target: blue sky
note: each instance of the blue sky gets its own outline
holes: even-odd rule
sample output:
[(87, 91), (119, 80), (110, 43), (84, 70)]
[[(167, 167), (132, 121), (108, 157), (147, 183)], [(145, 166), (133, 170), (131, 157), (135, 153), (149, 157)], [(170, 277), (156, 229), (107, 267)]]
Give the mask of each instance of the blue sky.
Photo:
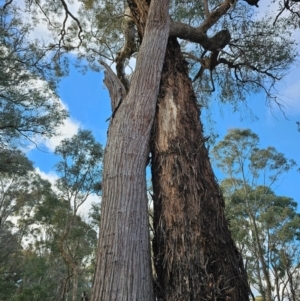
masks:
[[(248, 103), (249, 107), (259, 120), (253, 120), (252, 116), (246, 108), (242, 109), (234, 114), (229, 106), (224, 106), (220, 108), (216, 103), (212, 106), (211, 114), (215, 122), (214, 129), (222, 139), (228, 130), (232, 128), (249, 128), (260, 136), (260, 147), (274, 146), (279, 151), (285, 154), (287, 158), (294, 159), (300, 166), (300, 134), (297, 130), (296, 121), (300, 121), (300, 81), (297, 85), (297, 75), (300, 70), (296, 68), (287, 78), (285, 83), (281, 84), (282, 100), (285, 101), (285, 107), (286, 118), (275, 105), (272, 111), (266, 104), (264, 95), (253, 95), (249, 98)], [(53, 166), (58, 161), (57, 157), (53, 155), (52, 151), (61, 138), (70, 136), (75, 133), (78, 127), (91, 130), (98, 141), (104, 145), (106, 141), (107, 129), (109, 122), (105, 121), (111, 116), (110, 102), (108, 92), (103, 83), (103, 73), (98, 73), (90, 71), (84, 75), (72, 67), (69, 76), (63, 79), (60, 84), (59, 95), (64, 104), (68, 107), (70, 114), (70, 118), (66, 124), (61, 130), (62, 136), (56, 137), (45, 144), (48, 148), (47, 152), (42, 152), (36, 149), (30, 151), (29, 156), (39, 170), (53, 178)], [(275, 190), (276, 194), (283, 195), (291, 197), (300, 204), (300, 173), (294, 170), (283, 176), (279, 182)], [(222, 179), (221, 173), (216, 170), (217, 178)], [(207, 130), (206, 135), (210, 135)]]

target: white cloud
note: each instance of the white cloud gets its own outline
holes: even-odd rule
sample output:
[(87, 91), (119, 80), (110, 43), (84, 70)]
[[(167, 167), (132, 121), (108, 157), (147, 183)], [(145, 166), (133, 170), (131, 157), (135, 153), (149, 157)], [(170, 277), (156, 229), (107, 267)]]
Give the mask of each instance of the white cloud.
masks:
[(272, 111), (277, 116), (282, 117), (282, 110), (287, 117), (294, 117), (300, 114), (300, 79), (298, 75), (300, 71), (300, 68), (296, 68), (290, 71), (290, 73), (283, 78), (282, 81), (277, 84), (277, 95), (279, 98), (279, 103), (283, 106), (281, 107), (274, 104)]
[[(281, 92), (284, 96), (284, 103), (285, 109), (289, 114), (294, 115), (300, 114), (300, 79), (299, 79), (295, 81), (291, 81), (291, 83)], [(290, 76), (289, 75), (288, 79), (292, 79), (294, 77)], [(298, 72), (300, 71), (299, 69)]]
[[(34, 40), (36, 39), (41, 41), (42, 40), (47, 44), (51, 43), (55, 43), (54, 38), (57, 42), (57, 37), (55, 33), (53, 38), (53, 35), (49, 29), (51, 26), (42, 11), (38, 7), (34, 17), (39, 20), (39, 23), (33, 26), (33, 30), (30, 32), (29, 37), (30, 40)], [(64, 20), (65, 16), (64, 11), (59, 17), (57, 13), (51, 14), (47, 16), (51, 21), (51, 23), (56, 25), (60, 23), (60, 30), (63, 25)], [(67, 3), (68, 9), (74, 16), (78, 18), (77, 12), (82, 5), (80, 1), (71, 1)], [(16, 0), (16, 4), (22, 13), (22, 18), (30, 22), (30, 18), (24, 2), (24, 1), (20, 0)], [(66, 24), (66, 29), (70, 25), (73, 20), (69, 15)], [(48, 1), (40, 1), (41, 7)]]
[(40, 175), (42, 179), (47, 180), (48, 180), (53, 186), (55, 182), (58, 178), (58, 176), (55, 172), (51, 171), (48, 173), (43, 172), (38, 166), (37, 168), (35, 168), (36, 173)]
[(78, 214), (85, 219), (88, 219), (88, 215), (90, 208), (91, 210), (92, 204), (93, 203), (99, 203), (101, 200), (101, 198), (95, 194), (91, 195), (90, 195), (84, 203), (80, 206), (78, 210)]
[(51, 138), (44, 141), (43, 143), (50, 151), (54, 151), (55, 147), (59, 145), (60, 142), (64, 139), (69, 138), (76, 134), (77, 133), (80, 126), (80, 123), (70, 118), (67, 118), (64, 123), (64, 124), (60, 126), (57, 130), (57, 135)]

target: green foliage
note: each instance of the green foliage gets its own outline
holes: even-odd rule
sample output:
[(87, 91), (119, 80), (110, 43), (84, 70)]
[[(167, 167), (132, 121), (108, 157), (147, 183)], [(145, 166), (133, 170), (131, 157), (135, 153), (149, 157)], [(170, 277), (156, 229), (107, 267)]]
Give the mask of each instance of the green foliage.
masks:
[(94, 229), (98, 229), (100, 223), (101, 213), (101, 203), (92, 203), (89, 211), (89, 215), (90, 223), (93, 227)]
[(21, 280), (22, 262), (22, 248), (20, 244), (18, 235), (16, 233), (12, 233), (12, 224), (7, 223), (4, 225), (0, 225), (0, 300), (9, 300), (11, 296), (15, 293), (17, 283)]
[(298, 275), (300, 264), (300, 246), (299, 242), (300, 216), (297, 212), (297, 202), (288, 197), (276, 195), (270, 188), (279, 180), (281, 175), (295, 166), (295, 161), (287, 159), (273, 147), (262, 149), (258, 148), (259, 137), (250, 130), (233, 129), (213, 148), (213, 155), (217, 165), (228, 176), (220, 183), (226, 202), (226, 211), (233, 237), (242, 252), (247, 270), (250, 283), (264, 297), (266, 293), (266, 280), (271, 281), (271, 290), (274, 296), (280, 290), (282, 301), (290, 292), (290, 288), (296, 288), (293, 278), (288, 275)]
[(0, 8), (0, 86), (0, 150), (29, 140), (36, 140), (37, 137), (52, 137), (55, 133), (55, 128), (63, 122), (67, 114), (55, 92), (57, 77), (55, 73), (58, 66), (49, 61), (45, 47), (36, 41), (29, 41), (29, 35), (32, 30), (30, 26), (22, 22), (22, 19), (16, 8), (9, 6), (6, 9)]
[[(266, 16), (262, 19), (258, 19), (255, 15), (256, 8), (250, 8), (245, 1), (238, 1), (234, 7), (226, 14), (210, 29), (209, 36), (212, 36), (221, 30), (226, 28), (231, 33), (231, 42), (219, 54), (216, 67), (212, 71), (213, 83), (211, 78), (210, 70), (206, 69), (200, 79), (194, 82), (194, 87), (200, 104), (209, 110), (211, 97), (213, 96), (218, 98), (219, 104), (227, 103), (231, 104), (234, 111), (237, 111), (244, 107), (248, 97), (253, 93), (264, 93), (269, 101), (279, 102), (277, 93), (273, 86), (286, 74), (288, 69), (296, 60), (297, 52), (295, 39), (291, 38), (292, 33), (292, 29), (286, 27), (286, 20), (279, 19), (273, 26), (274, 16)], [(190, 74), (194, 77), (200, 69), (202, 56), (209, 57), (204, 48), (198, 45), (192, 45), (184, 41), (183, 44), (186, 57), (190, 65)], [(183, 2), (183, 4), (177, 4), (188, 12), (189, 19), (185, 18), (177, 19), (179, 21), (194, 25), (202, 25), (204, 17), (197, 9), (197, 4), (192, 4)], [(202, 4), (199, 1), (201, 8), (203, 12)], [(215, 7), (220, 3), (215, 2)], [(214, 7), (212, 2), (210, 7)], [(215, 93), (213, 87), (214, 83), (215, 89)]]
[[(61, 55), (74, 49), (79, 59), (85, 58), (91, 68), (100, 71), (99, 58), (114, 62), (124, 42), (122, 26), (126, 1), (108, 0), (83, 0), (78, 13), (80, 22), (69, 14), (62, 3), (71, 5), (72, 1), (25, 1), (26, 18), (20, 12), (22, 7), (16, 2), (10, 3), (0, 10), (0, 176), (1, 183), (0, 232), (0, 261), (6, 263), (0, 266), (0, 300), (58, 300), (65, 293), (56, 288), (72, 288), (70, 280), (73, 272), (79, 267), (80, 275), (90, 275), (93, 271), (93, 259), (96, 242), (96, 234), (93, 228), (100, 216), (100, 205), (95, 203), (90, 214), (92, 221), (90, 226), (78, 214), (78, 209), (92, 193), (101, 194), (101, 162), (103, 150), (88, 131), (81, 131), (73, 138), (64, 140), (55, 153), (63, 158), (55, 167), (60, 175), (54, 193), (49, 185), (32, 172), (32, 166), (22, 153), (13, 147), (27, 139), (35, 141), (38, 136), (51, 137), (67, 115), (55, 92), (58, 77), (63, 76), (68, 69)], [(295, 164), (273, 148), (259, 149), (259, 138), (249, 130), (234, 130), (213, 150), (219, 166), (229, 177), (222, 182), (233, 233), (239, 245), (243, 250), (251, 271), (251, 280), (263, 292), (263, 285), (255, 280), (261, 278), (256, 247), (262, 245), (264, 259), (273, 269), (275, 277), (284, 275), (294, 267), (297, 247), (294, 243), (299, 237), (299, 217), (296, 212), (295, 202), (289, 198), (276, 196), (270, 187)], [(283, 18), (279, 19), (273, 27), (273, 19), (258, 20), (245, 1), (238, 1), (209, 30), (207, 35), (212, 36), (224, 28), (230, 31), (231, 41), (218, 55), (218, 62), (213, 70), (205, 70), (201, 79), (194, 83), (201, 104), (208, 107), (214, 79), (220, 102), (231, 102), (236, 110), (250, 93), (264, 91), (271, 100), (274, 85), (285, 73), (288, 68), (295, 60), (295, 44)], [(196, 27), (206, 21), (202, 1), (172, 0), (170, 14), (173, 20), (186, 23)], [(210, 55), (200, 44), (192, 44), (188, 41), (181, 40), (182, 49), (188, 61), (191, 75), (195, 75), (200, 67), (201, 59)], [(49, 42), (28, 41), (33, 28), (24, 19), (32, 17), (33, 26), (45, 22), (53, 36)], [(216, 0), (208, 2), (210, 11), (217, 9), (220, 3)], [(22, 249), (21, 243), (24, 235), (33, 241)], [(21, 216), (15, 225), (8, 219)], [(88, 285), (81, 276), (79, 283), (83, 287)], [(254, 232), (259, 235), (258, 242), (254, 238)], [(138, 45), (140, 36), (136, 36)]]
[[(87, 223), (78, 215), (73, 215), (73, 210), (69, 207), (69, 203), (62, 199), (59, 199), (54, 192), (50, 192), (44, 200), (36, 209), (34, 219), (37, 225), (31, 232), (38, 247), (48, 251), (52, 258), (59, 258), (64, 268), (60, 277), (60, 282), (56, 282), (56, 288), (59, 284), (63, 288), (64, 285), (71, 286), (75, 266), (77, 266), (79, 271), (79, 288), (86, 291), (91, 285), (92, 277), (94, 270), (94, 261), (97, 242), (97, 234), (92, 225)], [(39, 239), (44, 231), (48, 239), (44, 240)], [(64, 282), (66, 278), (68, 282)]]
[(215, 159), (217, 166), (235, 183), (236, 189), (241, 185), (249, 184), (252, 188), (260, 184), (258, 183), (264, 183), (268, 186), (272, 186), (284, 172), (288, 171), (296, 165), (296, 161), (285, 158), (284, 154), (280, 153), (273, 147), (268, 147), (265, 149), (259, 149), (259, 137), (249, 129), (231, 129), (228, 133), (213, 149), (212, 153)]
[(90, 131), (84, 130), (79, 130), (77, 135), (73, 136), (72, 138), (63, 140), (59, 146), (55, 150), (55, 154), (60, 155), (63, 159), (56, 166), (56, 170), (61, 176), (56, 184), (63, 198), (71, 204), (72, 201), (74, 213), (76, 213), (79, 207), (91, 193), (99, 194), (101, 190), (101, 162), (103, 154), (103, 150), (101, 145), (95, 141), (95, 139)]
[[(251, 285), (258, 290), (261, 294), (265, 293), (266, 288), (262, 281), (265, 277), (261, 268), (261, 260), (267, 264), (267, 268), (273, 288), (273, 294), (276, 295), (276, 279), (280, 280), (281, 285), (280, 289), (290, 281), (288, 277), (288, 273), (296, 274), (299, 273), (300, 256), (299, 232), (300, 224), (300, 216), (297, 212), (297, 203), (291, 198), (281, 196), (277, 196), (267, 187), (263, 186), (259, 186), (254, 189), (248, 187), (244, 187), (232, 191), (234, 192), (226, 197), (226, 211), (233, 237), (242, 252), (247, 267), (248, 277)], [(284, 286), (283, 294), (288, 294), (288, 288)], [(259, 247), (262, 247), (262, 259), (260, 258)], [(226, 189), (226, 183), (221, 182), (221, 186)], [(255, 239), (257, 233), (258, 240)]]
[(8, 218), (21, 216), (20, 222), (26, 220), (24, 219), (29, 218), (33, 207), (39, 202), (42, 197), (44, 190), (48, 188), (50, 184), (46, 181), (42, 180), (38, 175), (33, 172), (30, 172), (25, 175), (20, 176), (13, 174), (0, 174), (0, 225), (4, 225), (8, 220)]
[(49, 275), (51, 270), (51, 263), (47, 257), (48, 256), (40, 256), (30, 249), (23, 252), (22, 272), (22, 280), (17, 284), (19, 287), (19, 292), (9, 300), (15, 301), (36, 300), (53, 300), (57, 284), (56, 279), (53, 279), (53, 275)]
[[(46, 246), (52, 250), (52, 252), (56, 253), (60, 252), (59, 247), (62, 239), (65, 239), (64, 243), (68, 246), (68, 250), (72, 255), (73, 259), (79, 262), (86, 256), (90, 255), (93, 251), (95, 247), (97, 235), (90, 225), (83, 221), (80, 216), (71, 217), (70, 214), (72, 210), (66, 201), (58, 198), (52, 191), (39, 206), (37, 206), (34, 218), (37, 224), (39, 225), (33, 232), (37, 239), (40, 235), (40, 226), (42, 225), (47, 234), (52, 239), (47, 242), (45, 241)], [(64, 237), (66, 229), (68, 229), (67, 236)]]
[[(217, 63), (211, 74), (209, 69), (205, 69), (200, 80), (194, 81), (194, 87), (201, 105), (208, 108), (214, 85), (220, 103), (229, 102), (236, 111), (246, 100), (250, 93), (264, 92), (268, 99), (278, 102), (274, 86), (286, 73), (289, 67), (295, 62), (297, 53), (295, 39), (292, 38), (292, 29), (288, 20), (284, 18), (278, 18), (274, 24), (275, 16), (266, 16), (260, 20), (256, 15), (257, 8), (248, 5), (246, 1), (236, 1), (230, 10), (211, 24), (207, 33), (210, 38), (224, 28), (230, 32), (231, 42), (219, 53)], [(79, 60), (84, 59), (92, 69), (99, 71), (101, 68), (99, 60), (114, 62), (124, 45), (123, 21), (125, 10), (127, 6), (127, 1), (108, 0), (82, 0), (77, 13), (80, 24), (69, 16), (67, 25), (63, 23), (61, 17), (65, 11), (61, 1), (55, 1), (39, 1), (39, 5), (30, 2), (30, 9), (38, 14), (42, 12), (45, 17), (45, 21), (55, 36), (60, 36), (58, 43), (62, 52), (76, 49), (76, 54)], [(170, 6), (170, 15), (172, 20), (196, 27), (205, 24), (206, 17), (202, 1), (184, 1), (172, 0)], [(180, 41), (185, 56), (189, 63), (190, 74), (192, 78), (199, 72), (202, 58), (209, 58), (210, 53), (206, 51), (202, 45), (182, 39)], [(210, 12), (218, 10), (220, 1), (212, 0), (208, 2)], [(131, 65), (128, 61), (124, 63), (128, 66), (127, 73), (132, 73)], [(136, 35), (136, 45), (140, 44), (140, 36)], [(133, 52), (132, 57), (137, 55)], [(76, 47), (80, 44), (80, 48)]]
[(24, 175), (29, 171), (33, 169), (32, 162), (28, 160), (28, 159), (20, 150), (16, 149), (1, 149), (0, 147), (0, 174), (6, 173), (7, 174), (13, 174)]
[[(101, 193), (101, 163), (103, 152), (101, 145), (97, 143), (90, 131), (81, 130), (73, 138), (63, 140), (56, 150), (56, 154), (61, 156), (61, 160), (57, 165), (57, 170), (62, 177), (57, 180), (55, 192), (48, 182), (41, 179), (32, 169), (31, 164), (21, 152), (15, 151), (15, 164), (11, 168), (0, 173), (0, 289), (1, 287), (0, 300), (20, 301), (25, 300), (54, 300), (65, 299), (67, 293), (75, 287), (74, 281), (78, 282), (78, 291), (88, 291), (91, 285), (94, 269), (97, 239), (97, 234), (94, 228), (95, 221), (88, 223), (78, 215), (78, 209), (84, 202), (90, 194)], [(73, 278), (76, 271), (77, 279)]]

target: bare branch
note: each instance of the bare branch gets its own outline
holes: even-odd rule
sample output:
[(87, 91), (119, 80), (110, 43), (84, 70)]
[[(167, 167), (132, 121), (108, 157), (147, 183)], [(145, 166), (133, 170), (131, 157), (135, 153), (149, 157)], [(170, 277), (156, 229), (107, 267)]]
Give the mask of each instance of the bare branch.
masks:
[[(77, 23), (79, 30), (78, 35), (78, 39), (79, 37), (80, 42), (78, 46), (79, 47), (81, 45), (82, 41), (81, 33), (83, 32), (81, 25), (78, 19), (70, 12), (66, 3), (64, 0), (60, 0), (62, 4), (63, 5), (66, 12), (66, 19), (68, 15)], [(65, 19), (64, 21), (64, 26), (65, 24)], [(66, 30), (64, 29), (63, 29), (64, 31)]]
[(14, 0), (10, 0), (6, 2), (3, 7), (3, 12), (5, 10), (7, 6), (11, 4), (13, 1)]
[(170, 37), (176, 37), (193, 42), (198, 43), (206, 50), (215, 51), (224, 48), (230, 42), (231, 36), (228, 30), (220, 30), (217, 34), (210, 38), (207, 35), (201, 28), (202, 27), (195, 28), (187, 24), (182, 23), (178, 22), (171, 22)]
[(136, 31), (135, 24), (132, 18), (130, 9), (128, 6), (125, 10), (125, 13), (123, 21), (123, 29), (124, 39), (125, 39), (123, 47), (118, 51), (116, 58), (116, 66), (117, 74), (122, 83), (127, 91), (129, 90), (129, 86), (130, 84), (126, 77), (125, 70), (125, 64), (126, 60), (130, 58), (133, 53), (137, 51), (136, 40), (135, 42), (136, 35)]
[(202, 23), (198, 29), (205, 33), (224, 15), (225, 15), (228, 10), (233, 6), (234, 6), (236, 0), (225, 0), (225, 1), (219, 4), (215, 10), (210, 13), (208, 18)]
[(240, 69), (240, 67), (247, 67), (254, 71), (255, 71), (261, 74), (264, 74), (270, 77), (275, 80), (280, 80), (281, 78), (274, 75), (266, 70), (261, 70), (252, 65), (245, 63), (240, 63), (234, 64), (233, 62), (229, 61), (228, 60), (224, 58), (220, 58), (218, 61), (218, 64), (222, 64), (221, 63), (225, 64), (230, 68)]
[(208, 1), (207, 0), (203, 0), (204, 11), (205, 13), (206, 18), (209, 18), (210, 14), (208, 6)]
[(57, 27), (53, 25), (49, 17), (43, 9), (42, 6), (41, 6), (39, 1), (36, 1), (36, 3), (39, 8), (42, 12), (44, 16), (45, 16), (49, 23), (53, 28)]
[(191, 59), (195, 61), (200, 62), (201, 60), (201, 58), (199, 58), (191, 53), (186, 52), (182, 52), (182, 54), (183, 54), (185, 58)]
[(277, 21), (280, 16), (285, 10), (289, 11), (294, 15), (298, 16), (300, 19), (300, 12), (298, 9), (296, 12), (293, 8), (293, 7), (295, 4), (298, 8), (299, 10), (299, 5), (298, 7), (297, 4), (298, 2), (299, 4), (300, 0), (283, 0), (283, 4), (282, 8), (278, 14), (277, 15), (273, 23), (273, 25), (275, 25)]
[(125, 88), (119, 78), (105, 62), (101, 60), (101, 61), (98, 62), (105, 68), (105, 75), (104, 82), (109, 91), (110, 94), (111, 104), (113, 115), (119, 106), (126, 95), (126, 91)]

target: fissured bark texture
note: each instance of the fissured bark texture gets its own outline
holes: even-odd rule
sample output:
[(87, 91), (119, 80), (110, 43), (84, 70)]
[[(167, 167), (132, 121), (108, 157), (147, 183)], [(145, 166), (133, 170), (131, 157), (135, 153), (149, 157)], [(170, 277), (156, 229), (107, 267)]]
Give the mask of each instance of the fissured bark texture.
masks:
[[(149, 149), (151, 130), (153, 123), (162, 69), (169, 32), (169, 21), (168, 14), (169, 0), (152, 0), (150, 7), (144, 38), (138, 55), (136, 68), (128, 94), (122, 102), (116, 108), (110, 124), (108, 139), (104, 156), (102, 201), (100, 229), (96, 268), (91, 300), (96, 301), (153, 301), (153, 281), (151, 272), (149, 228), (147, 207), (146, 180), (145, 172)], [(114, 84), (118, 87), (119, 83), (109, 83), (111, 97), (120, 95), (114, 91)], [(114, 99), (113, 103), (118, 103)]]
[(154, 195), (154, 225), (155, 233), (153, 242), (154, 256), (154, 262), (156, 273), (156, 293), (158, 300), (171, 301), (205, 301), (209, 300), (220, 301), (244, 301), (249, 300), (247, 278), (243, 265), (242, 259), (232, 239), (224, 213), (224, 201), (212, 170), (199, 117), (199, 110), (188, 73), (187, 64), (181, 53), (180, 47), (176, 39), (169, 39), (163, 70), (160, 90), (153, 130), (151, 146), (152, 158), (152, 175)]

